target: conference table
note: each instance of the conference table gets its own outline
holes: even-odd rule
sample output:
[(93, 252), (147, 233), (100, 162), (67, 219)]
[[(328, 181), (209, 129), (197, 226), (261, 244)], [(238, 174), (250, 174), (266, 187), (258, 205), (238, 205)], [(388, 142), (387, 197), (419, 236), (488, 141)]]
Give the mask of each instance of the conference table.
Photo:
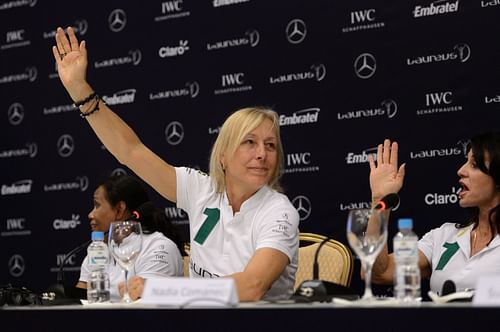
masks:
[(1, 331), (155, 331), (195, 331), (199, 332), (210, 331), (320, 331), (443, 331), (500, 330), (500, 306), (475, 306), (470, 303), (459, 303), (437, 304), (430, 302), (424, 302), (414, 305), (392, 303), (372, 305), (325, 303), (243, 303), (233, 307), (211, 306), (196, 306), (182, 307), (135, 304), (77, 305), (0, 307)]

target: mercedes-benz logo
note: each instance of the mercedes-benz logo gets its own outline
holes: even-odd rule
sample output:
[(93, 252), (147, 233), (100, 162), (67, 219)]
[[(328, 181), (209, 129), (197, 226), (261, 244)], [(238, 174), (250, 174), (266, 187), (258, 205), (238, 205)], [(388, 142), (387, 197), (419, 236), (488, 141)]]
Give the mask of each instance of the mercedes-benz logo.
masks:
[(367, 79), (374, 75), (374, 74), (376, 70), (376, 60), (374, 56), (372, 54), (368, 53), (363, 53), (357, 57), (354, 63), (354, 67), (356, 75), (360, 78), (365, 79)]
[(315, 76), (317, 81), (321, 81), (325, 78), (326, 74), (326, 67), (324, 64), (321, 64), (317, 65), (312, 65), (311, 68)]
[(110, 14), (108, 18), (108, 22), (109, 24), (110, 30), (114, 32), (118, 32), (124, 29), (126, 25), (127, 20), (125, 11), (121, 9), (114, 9)]
[(8, 266), (10, 274), (14, 277), (18, 277), (22, 275), (24, 273), (25, 269), (25, 264), (24, 260), (22, 256), (18, 254), (15, 254), (10, 258), (8, 262)]
[(191, 99), (192, 98), (196, 98), (199, 93), (199, 88), (200, 90), (199, 83), (195, 81), (191, 82), (187, 82), (186, 84), (186, 87), (189, 91)]
[(304, 21), (300, 19), (292, 19), (288, 24), (286, 28), (286, 36), (288, 41), (293, 44), (297, 44), (302, 42), (305, 38), (307, 33), (307, 30), (306, 25)]
[(257, 46), (260, 40), (260, 35), (258, 31), (256, 30), (252, 30), (250, 31), (246, 31), (245, 35), (246, 34), (249, 40), (251, 48)]
[(306, 220), (310, 215), (312, 208), (310, 200), (305, 196), (301, 195), (299, 195), (292, 200), (292, 203), (296, 209), (299, 214), (300, 218), (300, 221)]
[(122, 168), (118, 168), (114, 169), (111, 173), (111, 176), (122, 176), (127, 175), (127, 172)]
[(14, 103), (9, 107), (8, 112), (8, 119), (10, 124), (15, 126), (20, 124), (23, 121), (24, 117), (24, 108), (22, 104), (18, 103)]
[(453, 47), (453, 48), (457, 54), (460, 62), (464, 63), (465, 62), (469, 59), (471, 54), (471, 50), (468, 44), (458, 44)]
[(396, 115), (398, 107), (397, 108), (397, 104), (395, 101), (391, 99), (388, 99), (381, 102), (381, 106), (385, 109), (386, 115), (387, 113), (388, 118), (392, 118)]
[(65, 158), (66, 157), (70, 156), (73, 152), (75, 147), (74, 146), (74, 141), (71, 135), (65, 134), (64, 134), (58, 139), (57, 144), (57, 149), (60, 156)]
[(183, 126), (180, 122), (174, 121), (170, 123), (169, 123), (166, 128), (165, 130), (165, 134), (167, 142), (171, 145), (177, 145), (182, 142), (184, 135), (184, 131)]

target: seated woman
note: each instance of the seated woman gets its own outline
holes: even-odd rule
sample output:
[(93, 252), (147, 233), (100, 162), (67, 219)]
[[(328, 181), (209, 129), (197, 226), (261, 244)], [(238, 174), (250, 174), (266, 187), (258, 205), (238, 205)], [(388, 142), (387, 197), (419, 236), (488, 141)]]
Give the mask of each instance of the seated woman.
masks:
[[(457, 291), (475, 287), (479, 277), (485, 275), (500, 275), (500, 238), (499, 234), (500, 226), (500, 132), (477, 135), (471, 139), (467, 160), (457, 172), (462, 189), (459, 194), (459, 203), (461, 207), (473, 209), (473, 217), (461, 223), (445, 223), (440, 227), (425, 234), (419, 242), (419, 264), (422, 278), (430, 278), (430, 289), (439, 294), (445, 281), (450, 280), (455, 283)], [(370, 182), (374, 202), (389, 192), (398, 192), (402, 186), (404, 174), (404, 166), (397, 168), (397, 144), (386, 140), (383, 146), (379, 144), (377, 161), (370, 160)], [(393, 254), (388, 254), (387, 245), (377, 259), (373, 267), (372, 276), (375, 283), (393, 284), (395, 266)]]
[[(109, 177), (99, 184), (94, 193), (94, 206), (89, 215), (90, 223), (92, 231), (101, 231), (107, 233), (111, 222), (131, 219), (134, 211), (140, 209), (141, 213), (138, 220), (141, 224), (143, 231), (143, 245), (139, 256), (129, 273), (129, 283), (135, 278), (153, 278), (175, 276), (183, 276), (183, 263), (180, 244), (174, 231), (173, 227), (166, 217), (163, 211), (154, 206), (139, 180), (130, 176), (119, 176), (117, 177)], [(123, 290), (124, 276), (120, 267), (110, 256), (110, 269), (109, 267), (111, 301), (118, 301)], [(81, 265), (81, 273), (76, 288), (86, 288), (90, 275), (87, 256)], [(129, 288), (130, 297), (135, 300), (141, 295), (143, 289)]]

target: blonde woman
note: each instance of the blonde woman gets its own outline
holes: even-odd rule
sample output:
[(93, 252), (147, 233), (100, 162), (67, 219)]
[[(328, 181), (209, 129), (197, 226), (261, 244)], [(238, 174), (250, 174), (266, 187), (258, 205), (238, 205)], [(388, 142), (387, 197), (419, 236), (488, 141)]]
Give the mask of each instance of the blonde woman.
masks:
[[(85, 41), (79, 43), (71, 26), (66, 34), (62, 28), (57, 28), (56, 41), (53, 51), (61, 81), (72, 99), (106, 148), (123, 164), (127, 166), (165, 198), (186, 211), (189, 216), (191, 241), (190, 270), (191, 277), (231, 277), (235, 280), (240, 301), (275, 300), (288, 298), (292, 293), (297, 266), (298, 244), (298, 213), (285, 195), (279, 193), (279, 179), (283, 166), (283, 154), (277, 114), (273, 110), (257, 108), (245, 108), (234, 113), (224, 122), (212, 151), (210, 165), (210, 176), (189, 168), (171, 166), (144, 145), (129, 126), (105, 105), (86, 80), (87, 56)], [(140, 278), (132, 278), (130, 289), (141, 288), (144, 281)]]

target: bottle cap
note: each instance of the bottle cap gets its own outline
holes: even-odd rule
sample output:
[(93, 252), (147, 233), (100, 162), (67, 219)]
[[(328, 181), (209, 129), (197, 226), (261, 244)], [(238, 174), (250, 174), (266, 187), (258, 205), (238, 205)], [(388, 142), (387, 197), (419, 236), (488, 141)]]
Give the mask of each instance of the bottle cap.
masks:
[(398, 228), (401, 229), (409, 229), (413, 228), (413, 220), (410, 218), (400, 218), (398, 221)]
[(93, 231), (91, 235), (91, 238), (93, 241), (98, 240), (104, 240), (104, 232), (100, 231)]

